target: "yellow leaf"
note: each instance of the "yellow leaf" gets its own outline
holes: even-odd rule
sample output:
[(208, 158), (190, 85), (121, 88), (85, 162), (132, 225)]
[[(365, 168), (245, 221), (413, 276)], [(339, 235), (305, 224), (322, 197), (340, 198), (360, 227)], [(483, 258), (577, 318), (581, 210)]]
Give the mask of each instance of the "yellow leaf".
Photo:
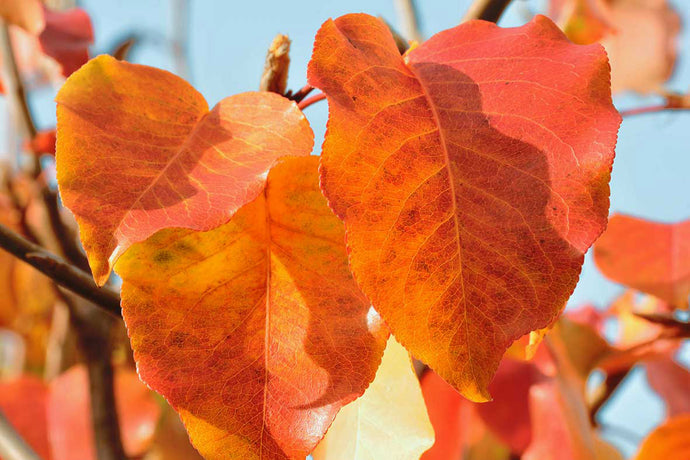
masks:
[(313, 453), (314, 460), (377, 460), (389, 458), (399, 460), (415, 460), (434, 444), (434, 433), (428, 416), (419, 384), (412, 367), (407, 351), (391, 336), (375, 379), (362, 397), (342, 409), (324, 438)]

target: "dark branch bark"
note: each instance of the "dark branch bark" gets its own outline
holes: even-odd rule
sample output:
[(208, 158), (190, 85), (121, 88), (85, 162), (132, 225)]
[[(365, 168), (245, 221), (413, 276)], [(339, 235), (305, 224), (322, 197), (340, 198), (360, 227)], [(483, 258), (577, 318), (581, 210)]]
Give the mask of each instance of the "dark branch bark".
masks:
[(90, 301), (117, 318), (121, 316), (119, 294), (106, 287), (98, 288), (89, 274), (69, 264), (60, 258), (48, 252), (41, 247), (31, 242), (4, 226), (0, 224), (0, 247), (20, 259), (33, 266), (61, 286)]
[(511, 0), (475, 0), (468, 10), (462, 22), (474, 19), (479, 19), (496, 23), (500, 18), (506, 8), (510, 4)]
[(95, 449), (98, 460), (125, 460), (126, 456), (122, 444), (115, 397), (114, 378), (114, 370), (111, 360), (113, 318), (78, 298), (68, 299), (73, 325), (78, 333), (80, 348), (84, 357), (88, 373), (91, 416), (94, 431)]

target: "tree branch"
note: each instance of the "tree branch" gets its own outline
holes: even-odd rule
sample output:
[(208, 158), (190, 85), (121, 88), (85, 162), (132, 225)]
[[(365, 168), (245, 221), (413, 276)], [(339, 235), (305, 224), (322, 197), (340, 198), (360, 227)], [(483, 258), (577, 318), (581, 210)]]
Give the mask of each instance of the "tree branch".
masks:
[(471, 5), (464, 17), (462, 22), (475, 19), (479, 19), (496, 23), (499, 19), (506, 8), (510, 4), (511, 0), (475, 0)]
[(122, 445), (120, 427), (117, 410), (114, 383), (114, 370), (111, 359), (112, 345), (112, 329), (114, 325), (114, 319), (100, 310), (93, 308), (90, 303), (73, 296), (66, 299), (70, 307), (72, 322), (78, 333), (79, 345), (83, 355), (88, 372), (91, 418), (94, 431), (94, 437), (96, 456), (98, 460), (125, 460), (126, 456)]
[(32, 243), (3, 225), (0, 225), (0, 247), (20, 259), (33, 266), (61, 286), (94, 303), (115, 317), (121, 317), (120, 298), (118, 293), (108, 288), (98, 288), (89, 274), (67, 263), (60, 258), (50, 253), (40, 246)]
[(6, 460), (42, 460), (16, 431), (0, 410), (0, 457)]
[[(36, 136), (37, 132), (28, 104), (24, 87), (18, 69), (15, 58), (8, 26), (4, 20), (0, 19), (0, 52), (2, 56), (2, 68), (3, 82), (7, 96), (12, 107), (16, 114), (20, 124), (20, 129), (25, 137), (30, 140)], [(31, 173), (36, 178), (41, 171), (40, 162), (38, 156), (34, 154)]]
[(420, 32), (418, 24), (418, 15), (416, 6), (414, 0), (395, 0), (395, 5), (398, 16), (398, 24), (404, 37), (410, 40), (421, 42), (423, 38)]

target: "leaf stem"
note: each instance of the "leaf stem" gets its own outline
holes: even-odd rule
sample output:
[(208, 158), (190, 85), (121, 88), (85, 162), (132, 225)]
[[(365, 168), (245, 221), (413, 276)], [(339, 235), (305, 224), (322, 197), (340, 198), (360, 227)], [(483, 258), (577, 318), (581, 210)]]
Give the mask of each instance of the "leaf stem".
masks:
[(92, 302), (115, 317), (121, 317), (120, 298), (118, 293), (106, 287), (102, 288), (97, 287), (89, 274), (64, 261), (59, 257), (47, 251), (42, 247), (27, 240), (0, 223), (0, 247), (20, 259), (33, 266), (61, 286)]
[(500, 18), (507, 6), (510, 4), (511, 0), (475, 0), (470, 6), (463, 19), (463, 22), (475, 19), (479, 19), (496, 23)]
[(298, 104), (298, 109), (303, 110), (313, 104), (319, 101), (326, 99), (326, 95), (324, 93), (321, 93), (308, 97), (304, 99)]
[(42, 460), (17, 432), (0, 410), (0, 457), (6, 460)]

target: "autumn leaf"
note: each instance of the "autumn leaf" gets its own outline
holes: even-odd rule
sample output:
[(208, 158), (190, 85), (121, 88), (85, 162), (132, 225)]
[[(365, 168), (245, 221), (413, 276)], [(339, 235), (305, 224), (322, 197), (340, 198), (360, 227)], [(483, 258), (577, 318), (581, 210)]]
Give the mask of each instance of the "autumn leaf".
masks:
[(532, 424), (532, 441), (522, 457), (525, 460), (623, 460), (622, 455), (613, 447), (599, 438), (591, 424), (588, 409), (584, 396), (586, 376), (572, 359), (576, 349), (563, 331), (563, 324), (559, 322), (545, 344), (548, 348), (548, 353), (540, 354), (539, 366), (546, 376), (529, 388), (529, 407)]
[(63, 77), (68, 77), (88, 61), (89, 57), (88, 47), (94, 40), (94, 33), (89, 15), (83, 9), (74, 8), (63, 11), (55, 11), (44, 7), (45, 27), (39, 36), (39, 41), (44, 53), (52, 58), (60, 64)]
[[(435, 444), (423, 454), (422, 460), (509, 460), (510, 452), (506, 445), (499, 441), (484, 423), (477, 412), (481, 405), (469, 401), (462, 396), (433, 371), (427, 370), (422, 377), (421, 384), (430, 419), (435, 431)], [(516, 421), (515, 426), (517, 430), (523, 429)]]
[(685, 460), (690, 457), (690, 444), (688, 444), (688, 433), (690, 430), (690, 414), (684, 414), (672, 418), (654, 430), (642, 443), (638, 452), (633, 460)]
[(489, 388), (494, 400), (483, 404), (478, 404), (476, 409), (478, 414), (489, 429), (500, 439), (507, 444), (513, 452), (522, 453), (529, 445), (532, 438), (531, 426), (532, 422), (529, 409), (528, 398), (530, 389), (544, 378), (533, 363), (528, 363), (507, 359), (502, 360), (495, 377)]
[(46, 404), (48, 396), (48, 391), (45, 383), (36, 377), (24, 376), (10, 381), (0, 381), (0, 409), (13, 427), (34, 451), (44, 460), (49, 460), (53, 459), (48, 436), (48, 424), (46, 412)]
[(684, 414), (690, 414), (690, 372), (686, 367), (682, 366), (674, 361), (671, 356), (667, 355), (648, 360), (645, 364), (647, 379), (653, 391), (662, 398), (666, 406), (668, 416), (671, 417)]
[[(43, 54), (57, 63), (61, 74), (66, 77), (70, 75), (89, 60), (88, 47), (94, 42), (94, 35), (90, 17), (82, 8), (72, 8), (64, 10), (53, 10), (47, 7), (37, 0), (5, 0), (0, 3), (0, 16), (9, 24), (18, 26), (21, 30), (13, 30), (12, 39), (17, 62), (21, 70), (26, 73), (34, 67), (40, 67), (39, 62)], [(32, 57), (27, 60), (28, 54)]]
[(659, 90), (671, 76), (675, 65), (680, 28), (680, 17), (668, 0), (551, 0), (550, 13), (571, 40), (577, 43), (587, 44), (599, 41), (606, 49), (611, 63), (612, 87), (614, 92), (630, 90), (646, 93)]
[(541, 16), (522, 28), (502, 29), (488, 22), (474, 21), (440, 33), (401, 57), (384, 22), (366, 15), (349, 15), (325, 22), (318, 33), (308, 73), (310, 82), (328, 96), (330, 116), (321, 163), (321, 186), (334, 212), (345, 221), (351, 267), (359, 284), (399, 340), (412, 353), (473, 401), (489, 400), (487, 387), (507, 346), (522, 335), (547, 326), (557, 318), (576, 283), (585, 252), (605, 226), (608, 204), (610, 170), (620, 117), (611, 104), (607, 60), (600, 45), (573, 46), (549, 20)]
[(44, 29), (45, 23), (43, 6), (40, 0), (3, 0), (0, 4), (0, 17), (9, 24), (18, 26), (30, 33), (37, 35)]
[(315, 460), (378, 460), (384, 458), (400, 460), (417, 460), (434, 442), (434, 432), (427, 413), (419, 382), (412, 367), (408, 352), (391, 336), (376, 377), (362, 397), (344, 407), (339, 413), (329, 430), (312, 455)]
[[(89, 386), (87, 369), (83, 364), (72, 367), (51, 382), (46, 410), (48, 415), (49, 435), (54, 460), (96, 460), (96, 455), (92, 420), (91, 415)], [(152, 393), (139, 379), (135, 371), (121, 368), (116, 370), (114, 382), (117, 412), (119, 417), (123, 446), (128, 457), (136, 457), (145, 453), (151, 444), (161, 410)]]
[(64, 204), (74, 213), (80, 228), (80, 235), (96, 281), (102, 285), (107, 279), (113, 264), (132, 243), (143, 241), (160, 229), (172, 227), (208, 230), (226, 222), (242, 206), (261, 193), (267, 171), (277, 158), (286, 155), (309, 155), (313, 146), (313, 134), (304, 116), (294, 103), (278, 95), (266, 92), (245, 93), (225, 98), (210, 111), (204, 98), (185, 81), (165, 71), (145, 66), (126, 63), (104, 55), (93, 59), (70, 77), (57, 95), (58, 136), (56, 157), (59, 188)]
[(357, 287), (348, 268), (342, 223), (330, 210), (318, 187), (317, 156), (288, 159), (270, 170), (265, 191), (237, 212), (228, 223), (206, 233), (182, 229), (162, 230), (144, 242), (133, 245), (120, 260), (115, 269), (123, 279), (122, 306), (141, 378), (165, 397), (181, 415), (195, 447), (208, 459), (235, 458), (302, 459), (315, 447), (341, 407), (362, 394), (375, 375), (389, 332)]
[(614, 281), (658, 297), (678, 308), (687, 308), (690, 291), (690, 220), (673, 224), (659, 223), (624, 215), (616, 214), (610, 218), (607, 230), (597, 242), (594, 249), (594, 259), (599, 270), (608, 278)]
[(616, 33), (616, 30), (610, 21), (610, 7), (607, 0), (551, 0), (550, 5), (550, 16), (555, 19), (557, 24), (560, 24), (566, 36), (575, 43), (587, 45), (598, 41), (610, 33)]

